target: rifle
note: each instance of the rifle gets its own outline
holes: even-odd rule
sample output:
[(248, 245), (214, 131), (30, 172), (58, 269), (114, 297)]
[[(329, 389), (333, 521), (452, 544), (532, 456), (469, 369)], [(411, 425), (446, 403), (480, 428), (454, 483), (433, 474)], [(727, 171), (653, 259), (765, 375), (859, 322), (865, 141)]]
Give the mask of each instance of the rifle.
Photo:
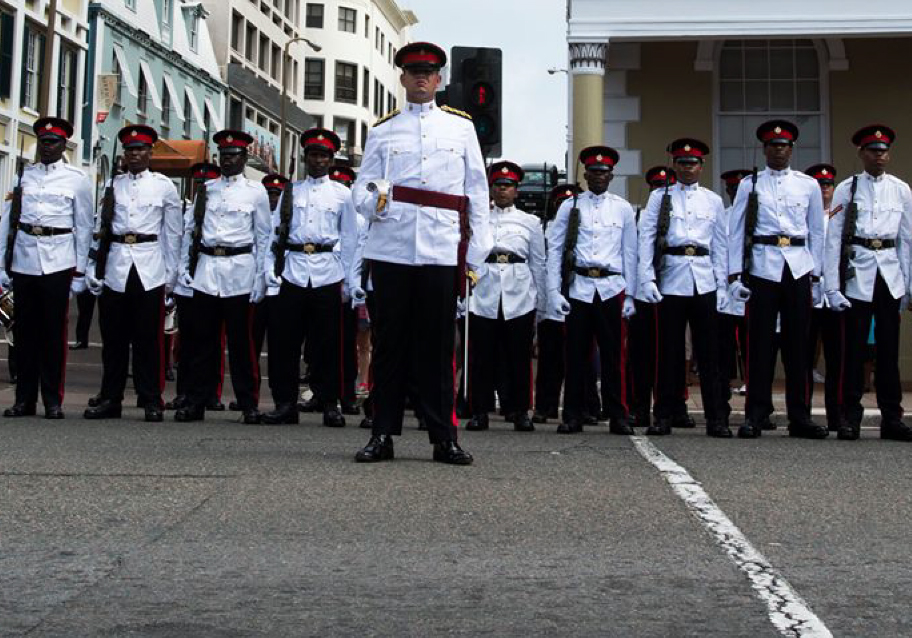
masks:
[(854, 267), (850, 265), (850, 261), (854, 254), (852, 247), (852, 239), (856, 233), (857, 228), (858, 206), (855, 200), (856, 196), (858, 178), (857, 173), (852, 179), (850, 200), (845, 215), (841, 238), (841, 243), (839, 269), (840, 290), (844, 293), (849, 280), (853, 279), (855, 275), (855, 271)]
[(111, 178), (103, 194), (98, 237), (98, 246), (96, 251), (95, 272), (95, 278), (102, 281), (105, 276), (107, 258), (111, 247), (113, 231), (112, 226), (115, 213), (115, 207), (116, 203), (113, 184), (117, 171), (118, 162), (117, 151), (118, 138), (115, 136), (112, 154), (112, 161)]
[(573, 204), (569, 214), (567, 231), (564, 240), (563, 253), (561, 267), (561, 291), (564, 296), (568, 295), (574, 274), (574, 269), (576, 265), (576, 258), (575, 251), (578, 239), (580, 224), (580, 211), (578, 207), (578, 191), (573, 194)]
[(750, 273), (752, 262), (752, 252), (754, 240), (754, 234), (756, 229), (759, 210), (759, 196), (756, 190), (758, 175), (758, 170), (756, 166), (753, 169), (751, 178), (752, 182), (752, 190), (748, 197), (745, 216), (745, 225), (743, 243), (742, 265), (741, 278), (742, 284), (746, 286)]
[(468, 246), (472, 234), (469, 222), (469, 217), (467, 208), (463, 207), (459, 212), (459, 224), (460, 238), (457, 250), (457, 263), (458, 293), (460, 298), (466, 298), (467, 288), (468, 267), (466, 258), (467, 254)]
[(9, 226), (7, 238), (4, 269), (9, 275), (12, 265), (14, 248), (22, 210), (22, 198), (23, 192), (22, 185), (22, 181), (24, 169), (24, 139), (20, 134), (20, 143), (19, 164), (17, 172), (17, 184), (12, 193)]
[(662, 197), (658, 214), (656, 229), (656, 235), (654, 247), (653, 263), (656, 285), (660, 282), (661, 267), (664, 256), (664, 251), (667, 246), (667, 235), (670, 225), (670, 218), (672, 210), (672, 204), (671, 197), (669, 193), (670, 177), (670, 170), (666, 176), (664, 190)]
[(196, 269), (202, 244), (203, 225), (207, 204), (207, 192), (205, 180), (200, 180), (194, 202), (194, 209), (193, 213), (194, 225), (191, 235), (191, 245), (189, 251), (189, 272), (191, 277), (195, 276)]
[(290, 233), (290, 226), (293, 214), (293, 183), (290, 179), (284, 186), (282, 198), (280, 205), (279, 218), (280, 219), (275, 242), (273, 242), (272, 249), (275, 257), (274, 264), (274, 272), (277, 278), (281, 276), (285, 266), (285, 253), (286, 247)]

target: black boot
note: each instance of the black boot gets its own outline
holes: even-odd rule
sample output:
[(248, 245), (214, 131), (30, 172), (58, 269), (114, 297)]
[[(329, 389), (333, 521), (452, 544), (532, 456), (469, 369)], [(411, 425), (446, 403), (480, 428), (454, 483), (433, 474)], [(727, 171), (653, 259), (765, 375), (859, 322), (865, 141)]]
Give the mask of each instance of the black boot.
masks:
[(327, 427), (339, 428), (344, 427), (346, 423), (344, 418), (337, 408), (333, 407), (327, 407), (323, 413), (323, 425)]
[(707, 421), (706, 428), (706, 434), (711, 437), (722, 438), (732, 438), (733, 434), (727, 422), (723, 420), (716, 420), (712, 421)]
[(275, 410), (262, 414), (261, 423), (267, 425), (299, 424), (299, 412), (295, 403), (284, 403), (276, 406)]
[(737, 434), (737, 438), (751, 439), (755, 439), (761, 436), (763, 428), (761, 427), (761, 423), (753, 420), (746, 420), (739, 428)]
[(895, 420), (889, 422), (882, 420), (880, 426), (880, 435), (881, 439), (904, 441), (912, 441), (912, 427), (905, 423), (899, 420)]
[(633, 435), (635, 432), (626, 418), (620, 417), (622, 418), (612, 418), (609, 422), (609, 433), (617, 435)]
[(583, 432), (583, 426), (582, 422), (576, 419), (565, 419), (557, 428), (556, 433), (561, 434), (575, 434)]
[(14, 405), (4, 411), (3, 416), (9, 418), (14, 418), (28, 416), (36, 416), (36, 404), (16, 403)]
[(144, 417), (145, 422), (163, 422), (163, 412), (159, 403), (147, 403), (144, 409), (145, 414)]
[(361, 429), (372, 429), (373, 425), (373, 419), (370, 417), (366, 417), (361, 420), (359, 427)]
[(65, 418), (65, 415), (62, 408), (59, 404), (51, 404), (45, 406), (45, 413), (44, 418), (50, 420), (61, 420)]
[(522, 411), (515, 414), (513, 420), (514, 430), (518, 432), (530, 432), (535, 430), (534, 424), (526, 412)]
[(667, 418), (656, 418), (648, 428), (645, 433), (648, 436), (661, 436), (670, 435), (672, 432), (672, 421)]
[(433, 451), (433, 460), (437, 462), (460, 465), (470, 465), (473, 461), (473, 456), (461, 448), (456, 441), (448, 441), (446, 442), (434, 444)]
[(366, 463), (377, 462), (394, 459), (394, 453), (393, 440), (390, 435), (373, 435), (366, 446), (356, 453), (355, 458), (356, 462)]
[(184, 395), (177, 395), (173, 400), (165, 404), (165, 410), (176, 410), (186, 406), (187, 402), (187, 397)]
[(808, 419), (809, 420), (799, 423), (790, 423), (788, 429), (789, 436), (796, 438), (819, 439), (824, 439), (829, 436), (829, 432), (827, 428)]
[(256, 407), (251, 407), (243, 410), (243, 423), (247, 425), (256, 425), (260, 424), (261, 418), (261, 414)]
[(107, 399), (102, 399), (96, 406), (87, 408), (84, 412), (84, 418), (92, 420), (109, 419), (116, 419), (121, 418), (122, 410), (121, 402)]
[(183, 407), (175, 411), (175, 421), (180, 422), (191, 422), (204, 420), (206, 408), (201, 405), (195, 405), (188, 403)]
[(471, 431), (481, 431), (489, 429), (489, 418), (486, 413), (482, 413), (473, 416), (465, 425), (465, 429)]
[(351, 401), (341, 400), (341, 413), (344, 415), (348, 415), (352, 416), (356, 415), (360, 415), (360, 409), (355, 401)]

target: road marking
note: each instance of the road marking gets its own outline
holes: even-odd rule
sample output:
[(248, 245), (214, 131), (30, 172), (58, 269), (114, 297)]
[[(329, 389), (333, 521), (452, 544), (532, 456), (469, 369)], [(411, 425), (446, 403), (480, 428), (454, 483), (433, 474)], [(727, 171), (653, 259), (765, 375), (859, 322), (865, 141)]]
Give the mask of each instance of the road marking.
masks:
[(685, 469), (663, 453), (645, 437), (631, 436), (637, 451), (658, 470), (694, 515), (714, 537), (732, 560), (747, 576), (752, 587), (767, 606), (769, 618), (781, 635), (802, 638), (832, 638), (832, 634), (786, 580), (752, 544), (727, 516), (713, 501), (698, 482)]

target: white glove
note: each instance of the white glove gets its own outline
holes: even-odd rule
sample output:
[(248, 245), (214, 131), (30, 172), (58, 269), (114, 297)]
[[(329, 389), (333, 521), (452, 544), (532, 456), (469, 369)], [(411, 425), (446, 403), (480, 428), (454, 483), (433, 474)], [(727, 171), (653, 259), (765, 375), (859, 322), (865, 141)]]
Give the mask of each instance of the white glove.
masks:
[(347, 281), (343, 280), (341, 287), (341, 293), (343, 304), (347, 304), (351, 300), (351, 296), (350, 289), (348, 285)]
[(734, 300), (745, 302), (748, 301), (751, 295), (751, 290), (742, 284), (740, 280), (736, 280), (731, 283), (728, 290), (730, 297)]
[(85, 276), (85, 281), (88, 288), (91, 293), (95, 296), (99, 296), (102, 292), (103, 286), (103, 282), (92, 275), (93, 274), (88, 273)]
[(275, 275), (274, 270), (267, 270), (265, 274), (265, 283), (268, 288), (277, 288), (281, 287), (283, 281), (282, 277)]
[(826, 296), (831, 309), (837, 312), (841, 312), (848, 308), (852, 307), (851, 302), (838, 290), (834, 290), (830, 291), (827, 291)]
[(253, 288), (250, 294), (250, 303), (257, 304), (261, 302), (265, 298), (266, 292), (266, 282), (264, 276), (259, 276), (255, 279)]
[(636, 313), (636, 309), (634, 299), (628, 296), (624, 300), (622, 308), (622, 317), (625, 319), (629, 319), (633, 317)]
[(726, 288), (722, 287), (723, 288), (717, 288), (716, 293), (716, 304), (717, 312), (723, 313), (728, 309), (729, 301), (728, 292)]
[(75, 295), (81, 294), (87, 290), (87, 288), (85, 276), (75, 276), (71, 281), (70, 289), (72, 294)]
[(0, 286), (4, 291), (11, 289), (11, 281), (9, 276), (5, 270), (0, 269)]
[(466, 309), (466, 298), (457, 298), (456, 307), (457, 316), (464, 316)]
[(550, 302), (551, 307), (554, 312), (563, 316), (569, 315), (571, 310), (570, 304), (565, 297), (558, 292), (551, 293)]
[(365, 290), (360, 286), (356, 285), (351, 287), (350, 291), (352, 302), (352, 307), (355, 308), (361, 306), (365, 304), (367, 295)]
[(816, 281), (811, 283), (811, 288), (812, 306), (816, 308), (820, 305), (823, 299), (823, 294), (822, 285), (820, 281)]
[(642, 299), (649, 303), (659, 303), (663, 298), (659, 291), (655, 282), (644, 282), (640, 287), (640, 295)]
[(193, 277), (190, 275), (189, 271), (183, 271), (179, 276), (178, 280), (181, 286), (188, 288), (192, 288), (193, 281)]

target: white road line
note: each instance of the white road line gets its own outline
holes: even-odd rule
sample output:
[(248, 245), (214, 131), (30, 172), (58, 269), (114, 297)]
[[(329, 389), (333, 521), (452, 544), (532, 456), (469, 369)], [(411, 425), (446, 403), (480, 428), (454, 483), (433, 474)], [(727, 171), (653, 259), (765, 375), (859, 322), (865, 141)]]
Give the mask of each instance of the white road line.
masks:
[(786, 580), (752, 544), (708, 495), (699, 483), (682, 467), (663, 453), (644, 437), (630, 436), (637, 451), (658, 470), (694, 515), (714, 537), (733, 561), (747, 576), (752, 587), (767, 605), (769, 618), (781, 635), (802, 638), (832, 638), (832, 634)]

